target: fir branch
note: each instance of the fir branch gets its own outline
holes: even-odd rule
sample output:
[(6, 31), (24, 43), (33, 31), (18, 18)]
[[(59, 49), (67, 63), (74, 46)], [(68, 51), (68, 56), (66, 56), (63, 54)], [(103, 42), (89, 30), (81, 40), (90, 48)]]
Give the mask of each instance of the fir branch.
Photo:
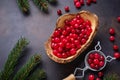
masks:
[(44, 12), (48, 11), (48, 2), (45, 0), (33, 0), (34, 4), (40, 9), (43, 11), (46, 11)]
[(15, 46), (10, 53), (6, 62), (4, 66), (4, 69), (0, 72), (2, 72), (0, 76), (0, 80), (9, 80), (11, 75), (12, 75), (16, 64), (17, 64), (18, 59), (21, 55), (24, 48), (28, 45), (28, 41), (24, 38), (20, 38), (22, 39), (19, 39)]
[(28, 0), (17, 0), (17, 3), (20, 9), (23, 13), (28, 13), (29, 11), (29, 4)]
[(14, 77), (13, 80), (26, 80), (26, 79), (31, 71), (32, 71), (37, 64), (40, 63), (41, 57), (42, 56), (35, 54), (37, 55), (32, 56), (28, 62), (20, 69)]
[(117, 74), (113, 73), (114, 74), (109, 74), (104, 77), (103, 80), (119, 80), (119, 76)]
[(29, 80), (44, 80), (46, 77), (46, 72), (45, 74), (44, 70), (40, 69), (38, 69), (31, 75), (30, 76), (28, 79)]

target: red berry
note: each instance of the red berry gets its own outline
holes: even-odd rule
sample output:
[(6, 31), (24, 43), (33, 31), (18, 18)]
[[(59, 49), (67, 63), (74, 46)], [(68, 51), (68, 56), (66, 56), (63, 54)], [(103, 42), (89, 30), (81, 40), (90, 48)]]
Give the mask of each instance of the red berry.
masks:
[(120, 53), (119, 52), (115, 52), (114, 55), (115, 58), (118, 59), (120, 58)]
[(96, 0), (92, 0), (93, 4), (94, 3), (98, 2)]
[(74, 0), (74, 4), (79, 1), (80, 0)]
[(81, 41), (82, 44), (85, 44), (86, 43), (86, 39), (82, 38)]
[(93, 60), (88, 58), (88, 64), (90, 64), (94, 61)]
[(95, 59), (99, 59), (100, 58), (100, 54), (99, 53), (95, 53), (94, 55)]
[(65, 58), (67, 58), (67, 54), (66, 53), (62, 53), (62, 57)]
[(98, 77), (101, 77), (99, 78), (103, 77), (104, 73), (103, 75), (103, 72), (99, 71), (101, 72), (98, 72)]
[(90, 55), (89, 53), (89, 58), (92, 59), (94, 59), (94, 54), (92, 52)]
[(110, 36), (109, 40), (110, 38), (110, 41), (113, 41), (111, 42), (115, 41), (115, 37), (114, 36)]
[(93, 69), (95, 69), (95, 65), (92, 63), (91, 62), (90, 67)]
[(117, 20), (120, 24), (120, 16), (119, 17), (118, 15)]
[(62, 58), (62, 54), (58, 53), (56, 55), (58, 58)]
[(95, 78), (96, 77), (92, 74), (91, 73), (88, 77), (88, 80), (94, 80)]
[(92, 4), (91, 3), (91, 0), (87, 0), (86, 3), (88, 5)]
[(53, 39), (55, 40), (54, 41), (57, 43), (61, 42), (59, 41), (61, 40), (57, 37)]
[(99, 64), (99, 60), (98, 59), (94, 59), (93, 62), (94, 64), (98, 65)]
[(109, 31), (110, 34), (113, 35), (115, 34), (115, 32), (114, 28), (110, 28)]
[(81, 7), (81, 3), (79, 1), (75, 3), (76, 8), (80, 8)]
[(118, 45), (113, 45), (113, 48), (116, 52), (118, 49)]
[(62, 15), (62, 11), (59, 9), (58, 8), (57, 13), (58, 15)]
[(84, 0), (80, 0), (80, 2), (83, 6), (84, 4)]
[(104, 61), (104, 59), (105, 59), (103, 55), (100, 55), (99, 59), (100, 61)]
[(72, 55), (76, 54), (76, 49), (74, 48), (73, 47), (70, 51), (71, 56)]
[(104, 65), (104, 61), (100, 61), (99, 64), (100, 67), (103, 67)]
[(69, 12), (69, 6), (65, 6), (65, 8), (64, 8), (66, 12)]
[(102, 80), (100, 78), (96, 78), (96, 80)]

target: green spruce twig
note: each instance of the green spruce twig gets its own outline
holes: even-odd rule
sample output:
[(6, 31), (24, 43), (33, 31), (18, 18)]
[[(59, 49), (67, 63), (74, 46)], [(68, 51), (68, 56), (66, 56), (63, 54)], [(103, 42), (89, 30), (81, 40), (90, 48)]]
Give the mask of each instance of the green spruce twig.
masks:
[(33, 0), (34, 4), (40, 9), (43, 11), (47, 12), (48, 10), (48, 2), (45, 0)]
[(114, 74), (109, 74), (104, 77), (103, 80), (119, 80), (119, 76), (117, 74), (113, 73)]
[(36, 54), (35, 55), (31, 57), (29, 61), (20, 69), (14, 77), (13, 80), (26, 80), (26, 79), (30, 73), (35, 67), (39, 62), (40, 64), (41, 56)]
[(22, 39), (19, 39), (15, 46), (10, 53), (6, 62), (4, 66), (4, 69), (1, 71), (0, 80), (9, 80), (11, 76), (13, 73), (15, 66), (17, 63), (18, 59), (21, 55), (23, 50), (28, 44), (29, 42), (24, 38), (20, 38)]
[(20, 9), (23, 13), (28, 13), (29, 11), (29, 7), (30, 9), (28, 0), (17, 0), (17, 3)]
[(37, 69), (33, 74), (29, 76), (28, 80), (44, 80), (46, 77), (46, 72), (45, 74), (44, 70), (40, 69)]

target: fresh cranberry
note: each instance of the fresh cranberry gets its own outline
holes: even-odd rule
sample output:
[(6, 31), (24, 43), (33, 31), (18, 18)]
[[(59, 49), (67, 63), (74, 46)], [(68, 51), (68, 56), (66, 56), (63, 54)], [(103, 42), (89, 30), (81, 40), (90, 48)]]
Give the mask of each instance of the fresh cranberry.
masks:
[(92, 59), (94, 59), (94, 54), (92, 52), (90, 55), (89, 53), (89, 58)]
[(110, 34), (113, 35), (115, 34), (115, 32), (114, 28), (110, 28), (109, 31)]
[(98, 77), (101, 77), (99, 78), (103, 77), (104, 73), (103, 75), (103, 72), (99, 71), (101, 72), (98, 72)]
[(91, 3), (91, 0), (87, 0), (86, 3), (88, 5), (92, 4)]
[(67, 54), (66, 53), (62, 53), (62, 57), (65, 58), (67, 58)]
[(96, 0), (92, 0), (93, 4), (94, 3), (98, 2)]
[(94, 59), (93, 62), (94, 64), (98, 65), (99, 64), (99, 60), (98, 59)]
[(58, 58), (62, 58), (62, 54), (58, 53), (56, 55)]
[(90, 67), (93, 69), (95, 69), (95, 65), (92, 63), (91, 62)]
[(54, 40), (57, 44), (58, 43), (60, 42), (60, 39), (57, 37), (55, 37)]
[(99, 64), (100, 67), (103, 67), (104, 65), (104, 61), (100, 61)]
[(57, 13), (58, 15), (62, 15), (62, 11), (59, 9), (58, 8)]
[(65, 6), (65, 8), (64, 8), (66, 12), (69, 12), (69, 6)]
[(95, 59), (99, 59), (100, 58), (100, 54), (99, 53), (95, 53), (94, 55)]
[(88, 58), (88, 64), (94, 63), (93, 62), (93, 60)]
[(71, 55), (77, 54), (76, 53), (76, 49), (74, 48), (73, 47), (70, 51)]
[(118, 51), (118, 45), (113, 45), (113, 49), (116, 51)]
[(82, 38), (81, 41), (82, 44), (85, 44), (86, 43), (86, 39)]
[(118, 15), (117, 20), (120, 24), (120, 16), (119, 17)]
[(92, 74), (91, 73), (88, 77), (88, 80), (94, 80), (95, 78), (96, 77)]
[(66, 44), (66, 48), (71, 48), (71, 44), (67, 42)]
[(84, 4), (84, 0), (80, 0), (80, 2), (83, 6)]
[(99, 59), (100, 61), (104, 61), (104, 59), (105, 59), (103, 55), (100, 55)]
[(114, 55), (115, 58), (118, 59), (120, 58), (120, 53), (119, 52), (115, 52)]
[(96, 78), (96, 80), (102, 80), (100, 78)]
[(76, 8), (80, 8), (81, 6), (81, 4), (78, 0), (75, 4)]
[(80, 0), (74, 0), (74, 4), (79, 1)]
[(110, 36), (109, 40), (110, 38), (110, 41), (113, 41), (111, 42), (115, 41), (115, 37), (114, 36)]

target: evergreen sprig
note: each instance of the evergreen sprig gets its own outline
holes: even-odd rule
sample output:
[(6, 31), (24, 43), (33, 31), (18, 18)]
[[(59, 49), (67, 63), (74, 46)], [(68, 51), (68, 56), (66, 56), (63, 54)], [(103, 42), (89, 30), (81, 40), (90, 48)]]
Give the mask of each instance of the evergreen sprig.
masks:
[(45, 0), (33, 0), (34, 4), (40, 9), (43, 11), (46, 11), (44, 12), (48, 11), (48, 2)]
[(46, 77), (46, 72), (45, 74), (44, 70), (40, 69), (38, 69), (31, 75), (30, 76), (28, 79), (29, 80), (44, 80)]
[(4, 66), (4, 69), (1, 71), (0, 80), (10, 80), (10, 78), (13, 73), (15, 66), (16, 65), (18, 60), (21, 55), (23, 50), (28, 44), (29, 43), (26, 38), (22, 38), (18, 40), (18, 41), (10, 53), (6, 62)]
[(114, 74), (109, 74), (104, 77), (103, 80), (119, 80), (119, 76), (117, 74), (113, 73)]
[(18, 5), (20, 9), (23, 13), (28, 13), (29, 11), (29, 7), (30, 9), (28, 0), (17, 0)]
[(26, 80), (26, 79), (30, 73), (35, 67), (39, 62), (40, 64), (41, 56), (37, 54), (35, 54), (35, 55), (31, 57), (29, 61), (20, 69), (14, 77), (13, 80)]

